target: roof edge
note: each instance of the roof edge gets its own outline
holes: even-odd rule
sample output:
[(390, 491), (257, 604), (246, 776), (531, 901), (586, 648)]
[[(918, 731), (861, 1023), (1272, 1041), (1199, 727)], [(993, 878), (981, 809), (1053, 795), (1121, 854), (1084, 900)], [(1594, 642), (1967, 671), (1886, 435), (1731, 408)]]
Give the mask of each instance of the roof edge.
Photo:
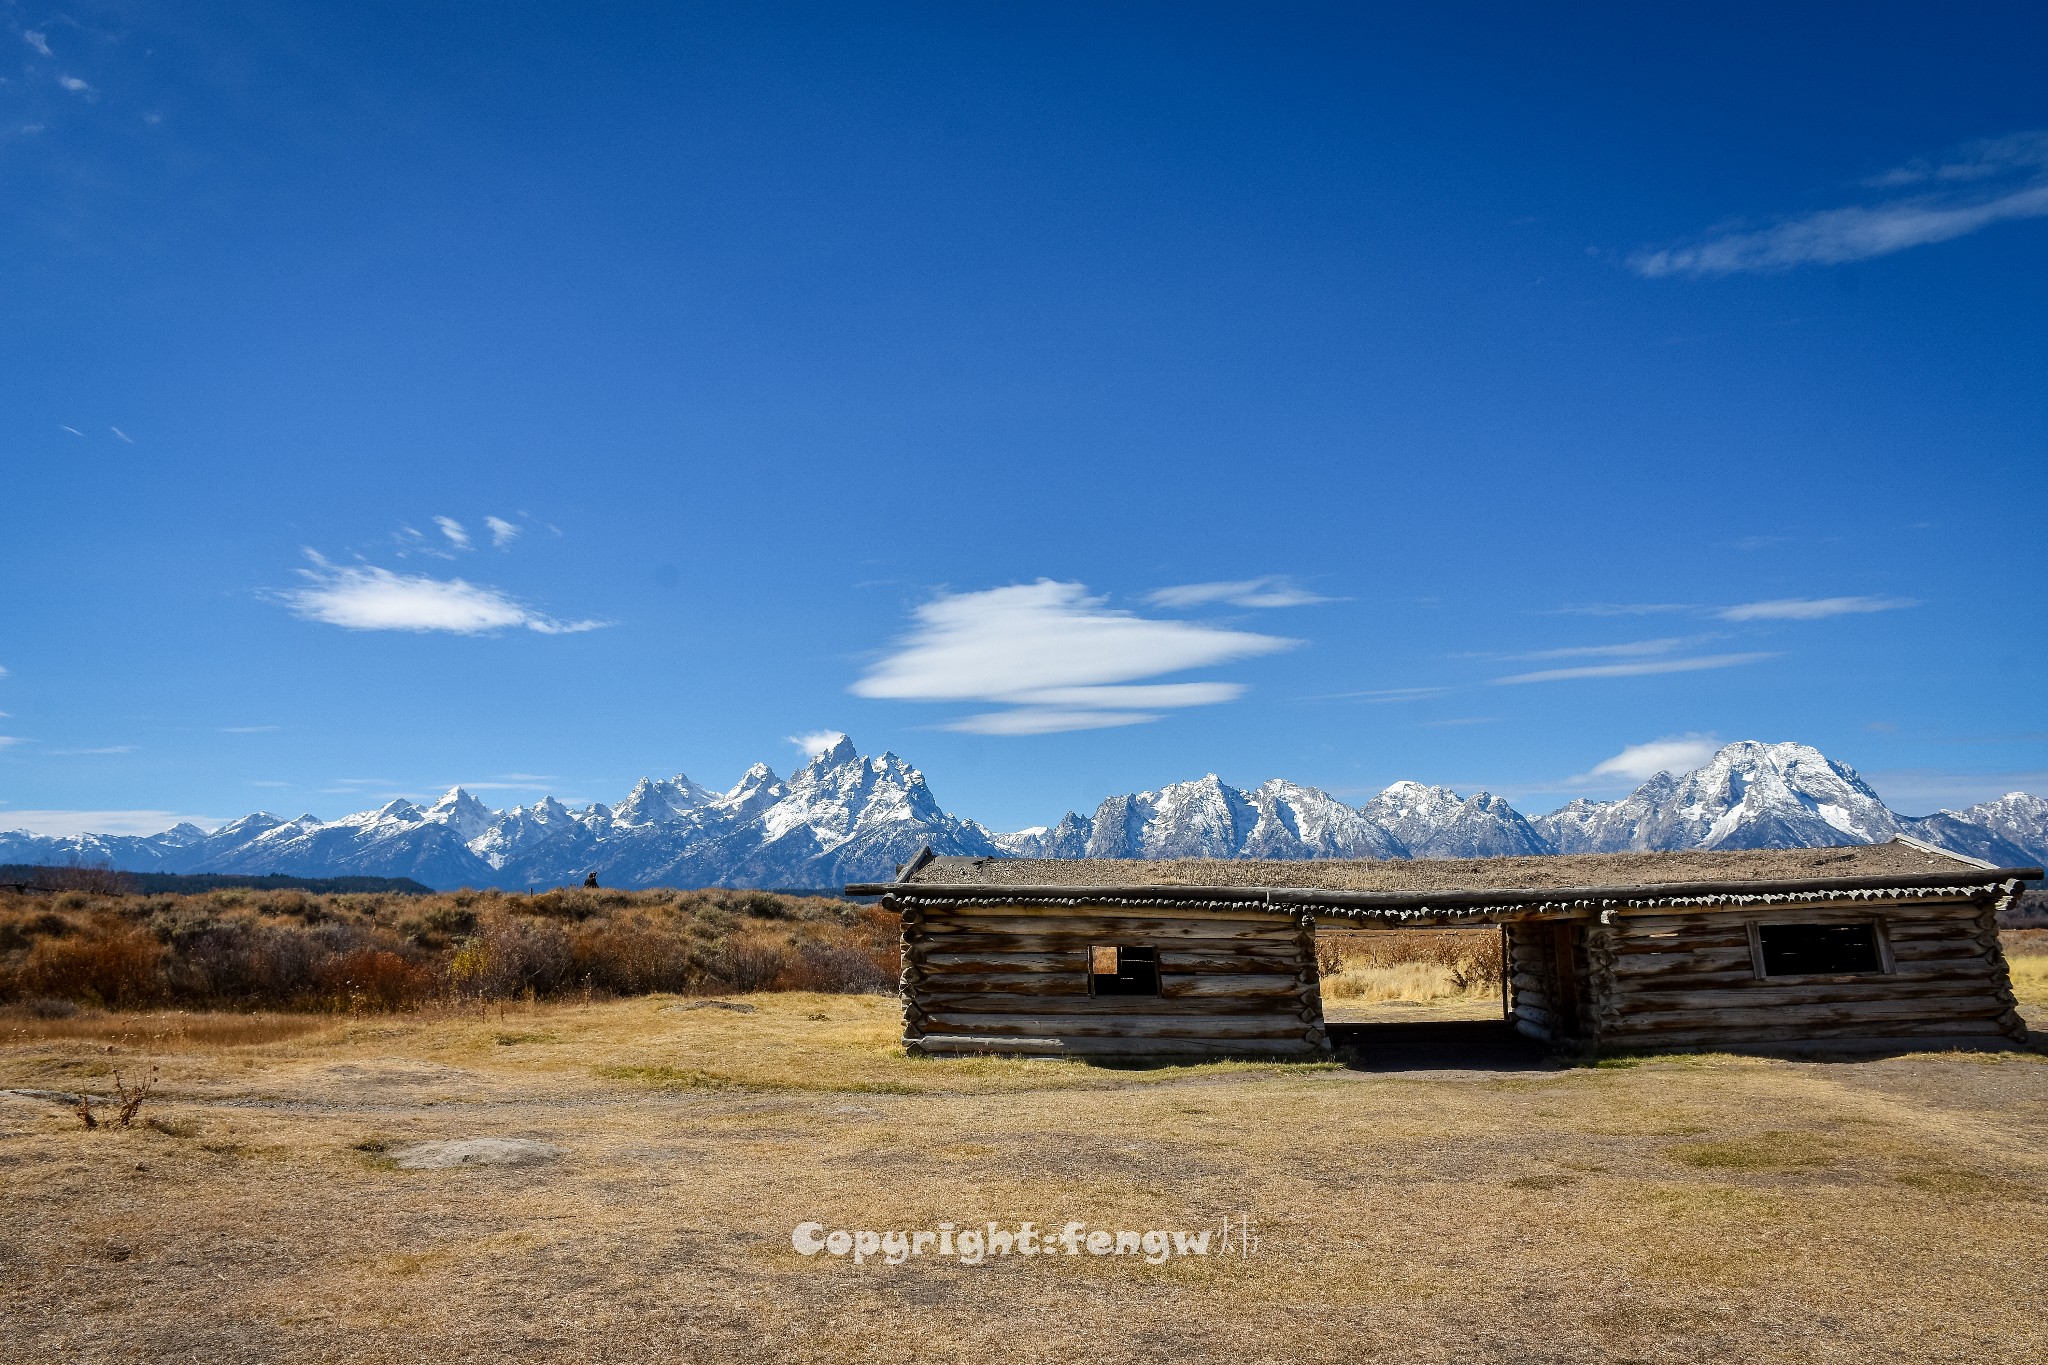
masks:
[(1125, 900), (1260, 903), (1277, 906), (1350, 906), (1394, 909), (1433, 906), (1511, 907), (1574, 902), (1661, 899), (1724, 895), (1764, 895), (1975, 886), (1987, 888), (2011, 881), (2038, 881), (2048, 874), (2041, 868), (1998, 868), (1967, 858), (1963, 861), (1980, 869), (1974, 876), (1951, 871), (1842, 878), (1757, 879), (1474, 891), (1377, 892), (1278, 887), (1216, 887), (1131, 884), (1107, 886), (873, 883), (848, 884), (847, 895), (885, 895), (922, 900), (1040, 900), (1117, 902)]

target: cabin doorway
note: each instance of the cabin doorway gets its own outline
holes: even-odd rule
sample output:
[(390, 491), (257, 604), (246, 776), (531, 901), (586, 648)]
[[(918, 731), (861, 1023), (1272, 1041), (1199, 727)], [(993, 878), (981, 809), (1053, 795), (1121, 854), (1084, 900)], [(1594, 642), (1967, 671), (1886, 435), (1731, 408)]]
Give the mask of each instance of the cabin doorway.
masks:
[[(1544, 1066), (1551, 1047), (1519, 1029), (1513, 1013), (1517, 975), (1526, 988), (1539, 979), (1547, 983), (1561, 973), (1572, 986), (1556, 995), (1576, 1002), (1580, 952), (1576, 927), (1562, 922), (1508, 926), (1492, 923), (1426, 927), (1388, 927), (1348, 924), (1316, 927), (1316, 946), (1325, 1024), (1331, 1043), (1361, 1070), (1469, 1069), (1514, 1070)], [(1565, 1023), (1574, 1037), (1579, 1026), (1575, 1012)]]
[(1316, 926), (1316, 953), (1324, 1015), (1327, 1024), (1448, 1023), (1501, 1022), (1507, 1018), (1507, 982), (1508, 948), (1501, 925), (1489, 924), (1434, 927), (1392, 927), (1348, 922)]

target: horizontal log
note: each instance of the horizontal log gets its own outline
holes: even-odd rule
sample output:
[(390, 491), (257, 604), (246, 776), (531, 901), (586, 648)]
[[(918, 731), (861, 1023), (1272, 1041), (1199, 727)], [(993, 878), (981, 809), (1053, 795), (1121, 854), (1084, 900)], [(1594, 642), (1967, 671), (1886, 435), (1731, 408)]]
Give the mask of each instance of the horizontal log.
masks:
[(1750, 980), (1712, 989), (1634, 991), (1616, 995), (1618, 1007), (1629, 1012), (1679, 1009), (1846, 1003), (1889, 1000), (1992, 999), (1989, 979), (1907, 981), (1895, 976), (1857, 978), (1843, 977), (1798, 984), (1784, 984), (1781, 979)]
[(1136, 905), (1051, 905), (1041, 902), (1021, 901), (996, 904), (966, 904), (932, 908), (928, 913), (929, 919), (947, 918), (961, 921), (992, 918), (1025, 918), (1061, 920), (1114, 919), (1163, 920), (1228, 924), (1233, 923), (1278, 925), (1292, 929), (1297, 925), (1291, 913), (1253, 908), (1211, 910), (1198, 905), (1158, 906)]
[[(1085, 948), (1053, 953), (979, 953), (927, 952), (919, 961), (934, 974), (1087, 974), (1089, 963)], [(1216, 949), (1175, 944), (1165, 947), (1158, 956), (1162, 971), (1195, 974), (1254, 972), (1298, 973), (1311, 962), (1307, 954), (1277, 950), (1259, 953), (1235, 947)]]
[(1303, 1039), (1255, 1039), (1221, 1040), (1152, 1039), (1148, 1040), (1069, 1037), (992, 1037), (957, 1034), (929, 1034), (905, 1044), (907, 1051), (924, 1055), (987, 1054), (1094, 1057), (1098, 1056), (1177, 1057), (1269, 1056), (1279, 1058), (1317, 1058), (1327, 1055), (1328, 1049)]
[(990, 938), (1011, 936), (1055, 943), (1085, 942), (1138, 944), (1183, 940), (1227, 942), (1250, 941), (1297, 944), (1297, 930), (1286, 921), (1251, 922), (1247, 921), (1168, 919), (1145, 920), (1135, 919), (982, 916), (971, 918), (935, 919), (922, 926), (920, 931), (935, 938)]
[(966, 1014), (1024, 1015), (1034, 1013), (1107, 1017), (1184, 1016), (1196, 1013), (1218, 1016), (1248, 1015), (1294, 1019), (1318, 1013), (1298, 996), (1209, 998), (1194, 1004), (1184, 998), (1091, 996), (1084, 994), (1053, 995), (1004, 992), (919, 991), (908, 997), (922, 1010)]
[(1681, 960), (1702, 955), (1748, 955), (1749, 939), (1746, 930), (1740, 933), (1707, 935), (1695, 938), (1678, 937), (1645, 939), (1618, 939), (1610, 945), (1618, 960), (1650, 964), (1669, 959)]
[(1799, 1027), (1881, 1021), (1994, 1018), (2008, 1007), (1990, 998), (1979, 1001), (1937, 1000), (1896, 1000), (1754, 1007), (1721, 1006), (1650, 1011), (1631, 1006), (1622, 1011), (1623, 1026), (1634, 1029), (1709, 1027), (1732, 1027), (1744, 1025)]
[(1903, 923), (1953, 921), (1972, 917), (1981, 912), (1973, 902), (1958, 900), (1935, 901), (1835, 901), (1732, 906), (1696, 911), (1618, 909), (1613, 913), (1614, 927), (1632, 937), (1671, 930), (1687, 934), (1712, 933), (1734, 923), (1845, 923), (1883, 918)]
[(1692, 977), (1739, 971), (1754, 973), (1752, 956), (1745, 945), (1742, 951), (1718, 951), (1694, 955), (1678, 954), (1647, 955), (1636, 957), (1618, 956), (1609, 968), (1618, 979), (1645, 980)]
[(1624, 1029), (1603, 1030), (1599, 1041), (1617, 1046), (1691, 1047), (1712, 1048), (1746, 1042), (1835, 1044), (1847, 1040), (1881, 1037), (1912, 1040), (1924, 1046), (1944, 1047), (1957, 1038), (2005, 1036), (1996, 1025), (1975, 1020), (1904, 1023), (1896, 1021), (1860, 1022), (1820, 1026), (1754, 1026), (1661, 1030), (1647, 1033)]
[(1937, 934), (1904, 935), (1887, 932), (1886, 939), (1895, 954), (1913, 957), (1937, 956), (1945, 953), (1972, 952), (1985, 955), (1989, 950), (1974, 929), (1965, 930), (1959, 929), (1953, 932)]
[(943, 952), (980, 955), (1017, 953), (1062, 954), (1083, 954), (1096, 945), (1149, 946), (1169, 955), (1196, 950), (1287, 958), (1304, 964), (1312, 960), (1307, 953), (1296, 953), (1294, 945), (1276, 940), (1238, 940), (1140, 939), (1134, 936), (1086, 935), (1064, 936), (964, 934), (938, 935), (921, 941), (917, 952), (921, 955)]
[(1989, 964), (1978, 958), (1954, 965), (1900, 964), (1898, 972), (1887, 974), (1824, 974), (1757, 977), (1752, 969), (1687, 976), (1664, 976), (1645, 978), (1616, 976), (1612, 992), (1619, 997), (1655, 999), (1689, 991), (1744, 991), (1768, 987), (1796, 988), (1838, 982), (1894, 983), (1893, 995), (1929, 983), (1947, 983), (1988, 989), (1993, 980)]
[(1023, 1035), (1062, 1037), (1101, 1037), (1225, 1039), (1304, 1037), (1307, 1024), (1295, 1018), (1249, 1017), (1244, 1018), (1210, 1015), (1088, 1017), (1083, 1015), (987, 1014), (940, 1010), (928, 1012), (928, 1031), (996, 1036)]

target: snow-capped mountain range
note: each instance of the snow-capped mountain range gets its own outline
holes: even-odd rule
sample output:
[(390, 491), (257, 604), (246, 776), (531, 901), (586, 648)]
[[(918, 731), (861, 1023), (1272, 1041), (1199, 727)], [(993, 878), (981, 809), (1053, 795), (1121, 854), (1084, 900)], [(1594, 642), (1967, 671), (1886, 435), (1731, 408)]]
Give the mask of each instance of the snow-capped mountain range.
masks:
[(1090, 816), (1069, 812), (1053, 826), (1002, 834), (942, 810), (919, 771), (891, 753), (866, 758), (843, 736), (786, 779), (757, 763), (729, 791), (717, 792), (682, 776), (642, 779), (620, 803), (573, 810), (550, 798), (498, 812), (458, 787), (426, 807), (404, 800), (332, 821), (255, 813), (209, 832), (189, 823), (152, 836), (0, 834), (0, 863), (103, 863), (134, 871), (405, 876), (439, 888), (551, 886), (577, 882), (593, 871), (606, 886), (728, 886), (829, 888), (849, 881), (884, 879), (925, 845), (942, 854), (1077, 858), (1438, 858), (1699, 848), (1797, 847), (1875, 842), (1903, 833), (2008, 867), (2048, 863), (2048, 799), (2017, 792), (1968, 809), (1915, 818), (1892, 813), (1855, 771), (1802, 744), (1743, 741), (1727, 745), (1695, 772), (1656, 775), (1624, 799), (1602, 802), (1580, 799), (1531, 820), (1497, 796), (1400, 781), (1357, 808), (1315, 788), (1275, 779), (1246, 791), (1211, 776), (1105, 799)]

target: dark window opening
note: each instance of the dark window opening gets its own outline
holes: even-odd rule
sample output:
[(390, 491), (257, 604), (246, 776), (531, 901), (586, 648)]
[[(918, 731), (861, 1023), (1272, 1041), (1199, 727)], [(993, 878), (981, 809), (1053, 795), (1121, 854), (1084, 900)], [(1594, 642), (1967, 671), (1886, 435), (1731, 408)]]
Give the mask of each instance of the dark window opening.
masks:
[(1097, 946), (1090, 949), (1090, 988), (1093, 995), (1158, 996), (1160, 991), (1156, 948), (1150, 947), (1113, 946)]
[(1884, 969), (1874, 923), (1838, 925), (1806, 924), (1760, 924), (1758, 929), (1764, 975), (1775, 976), (1881, 973)]

